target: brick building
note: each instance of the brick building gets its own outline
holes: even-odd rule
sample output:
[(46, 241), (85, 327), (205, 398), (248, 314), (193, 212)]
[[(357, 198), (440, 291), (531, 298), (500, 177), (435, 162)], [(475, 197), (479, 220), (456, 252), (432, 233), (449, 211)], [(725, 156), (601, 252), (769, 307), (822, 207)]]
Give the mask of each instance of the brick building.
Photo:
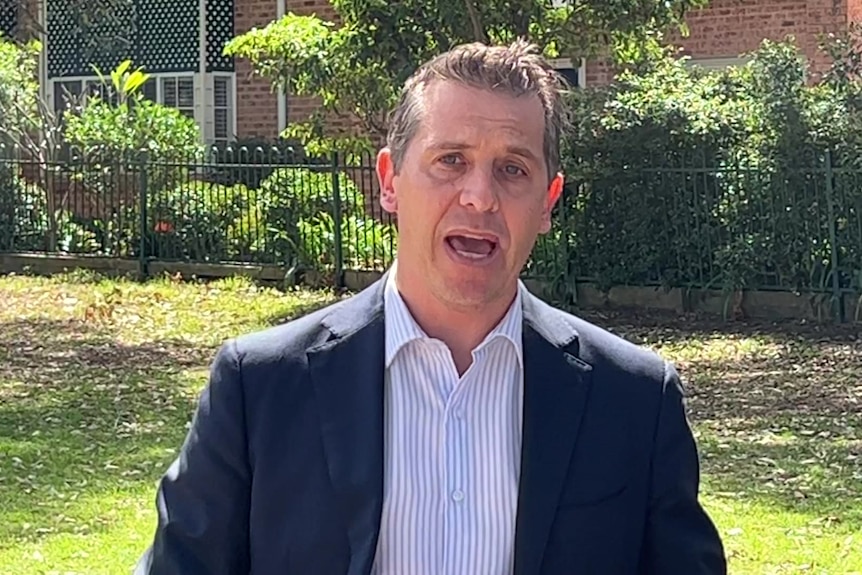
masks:
[[(851, 22), (862, 20), (862, 0), (711, 0), (709, 7), (689, 13), (686, 19), (690, 30), (689, 37), (671, 36), (668, 40), (682, 47), (694, 64), (709, 68), (726, 67), (744, 62), (742, 54), (755, 50), (764, 39), (781, 40), (793, 35), (807, 59), (817, 68), (826, 62), (817, 47), (819, 34), (842, 31)], [(237, 62), (239, 83), (238, 134), (272, 136), (284, 122), (305, 118), (315, 104), (307, 98), (292, 98), (270, 93), (268, 84), (258, 79), (247, 80), (248, 62)], [(328, 0), (237, 0), (237, 33), (268, 22), (273, 9), (280, 15), (286, 10), (299, 14), (315, 13), (330, 19), (334, 13)], [(557, 62), (571, 82), (579, 86), (607, 83), (613, 74), (604, 62), (597, 59), (574, 64), (566, 59)]]
[[(129, 0), (119, 23), (91, 25), (91, 38), (72, 33), (80, 23), (69, 9), (70, 0), (33, 0), (47, 36), (41, 76), (46, 96), (57, 108), (63, 104), (61, 96), (64, 89), (78, 94), (98, 84), (91, 63), (106, 71), (114, 67), (117, 53), (126, 54), (154, 76), (144, 93), (159, 102), (176, 107), (199, 122), (206, 142), (223, 142), (238, 138), (273, 138), (291, 121), (304, 119), (315, 105), (313, 100), (273, 92), (268, 81), (251, 75), (250, 62), (221, 57), (221, 50), (227, 40), (254, 27), (260, 27), (288, 12), (334, 18), (334, 12), (328, 0), (210, 0), (163, 2)], [(764, 38), (778, 40), (793, 35), (815, 68), (825, 62), (817, 49), (817, 34), (843, 30), (849, 22), (862, 19), (862, 0), (712, 0), (709, 7), (688, 14), (689, 38), (671, 37), (698, 65), (715, 68), (740, 63), (740, 54), (756, 49)], [(574, 64), (564, 60), (557, 63), (573, 83), (580, 86), (607, 83), (613, 72), (599, 59)], [(7, 32), (16, 26), (15, 0), (0, 0), (0, 29)]]

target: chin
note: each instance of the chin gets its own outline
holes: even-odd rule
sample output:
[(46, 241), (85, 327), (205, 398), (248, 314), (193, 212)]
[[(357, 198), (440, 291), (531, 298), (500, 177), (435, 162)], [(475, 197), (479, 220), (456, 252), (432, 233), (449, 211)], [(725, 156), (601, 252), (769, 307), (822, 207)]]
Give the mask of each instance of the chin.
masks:
[(505, 292), (506, 282), (502, 279), (490, 274), (484, 277), (475, 277), (479, 274), (465, 274), (450, 276), (443, 275), (437, 276), (436, 287), (435, 291), (439, 293), (437, 298), (454, 306), (474, 308), (486, 305), (499, 299)]

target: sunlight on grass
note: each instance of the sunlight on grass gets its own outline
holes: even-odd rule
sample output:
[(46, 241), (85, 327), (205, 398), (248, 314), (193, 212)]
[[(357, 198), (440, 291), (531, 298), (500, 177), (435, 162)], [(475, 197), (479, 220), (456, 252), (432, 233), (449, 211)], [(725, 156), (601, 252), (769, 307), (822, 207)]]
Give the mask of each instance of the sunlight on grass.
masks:
[(781, 355), (783, 346), (767, 337), (745, 337), (717, 334), (704, 337), (696, 337), (683, 341), (676, 341), (665, 344), (659, 342), (654, 347), (670, 360), (680, 363), (714, 361), (745, 361), (751, 359), (767, 360), (776, 358)]
[(133, 488), (99, 494), (77, 501), (47, 527), (28, 523), (15, 546), (0, 546), (0, 574), (77, 573), (91, 575), (128, 573), (143, 549), (147, 546), (155, 524), (155, 513), (153, 507), (153, 485), (139, 481)]
[(128, 281), (109, 281), (83, 272), (54, 278), (0, 276), (0, 394), (0, 575), (127, 573), (148, 544), (154, 525), (154, 486), (179, 448), (217, 346), (225, 339), (298, 316), (336, 299), (331, 293), (307, 291), (281, 292), (256, 286), (247, 280), (231, 279), (208, 283), (180, 283), (167, 279), (140, 284)]
[[(155, 524), (155, 484), (179, 448), (217, 346), (227, 338), (294, 318), (337, 299), (324, 291), (277, 292), (238, 278), (213, 282), (180, 283), (167, 278), (149, 282), (113, 281), (80, 272), (52, 278), (0, 277), (0, 479), (0, 575), (126, 574), (149, 543)], [(862, 347), (856, 339), (823, 331), (710, 324), (704, 321), (602, 316), (594, 320), (676, 362), (687, 388), (689, 411), (701, 449), (704, 502), (717, 523), (730, 554), (730, 574), (862, 574), (862, 452)]]
[(730, 561), (731, 573), (740, 575), (781, 574), (846, 574), (862, 572), (862, 533), (858, 525), (844, 524), (835, 517), (777, 509), (770, 505), (751, 500), (719, 497), (710, 494), (711, 489), (706, 487), (703, 502), (719, 527)]

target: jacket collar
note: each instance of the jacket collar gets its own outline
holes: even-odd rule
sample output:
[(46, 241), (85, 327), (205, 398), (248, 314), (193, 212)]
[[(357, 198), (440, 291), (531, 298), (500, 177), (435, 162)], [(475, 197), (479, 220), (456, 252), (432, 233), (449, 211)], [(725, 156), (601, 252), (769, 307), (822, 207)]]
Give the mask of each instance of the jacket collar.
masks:
[[(369, 575), (377, 547), (383, 501), (384, 383), (385, 341), (384, 291), (388, 272), (381, 279), (355, 296), (334, 306), (322, 321), (330, 334), (308, 351), (309, 371), (319, 411), (322, 439), (333, 490), (342, 510), (350, 549), (350, 563), (346, 575)], [(570, 317), (528, 293), (523, 297), (524, 401), (523, 445), (515, 539), (515, 575), (537, 575), (554, 517), (591, 388), (592, 367), (578, 357), (579, 339)]]

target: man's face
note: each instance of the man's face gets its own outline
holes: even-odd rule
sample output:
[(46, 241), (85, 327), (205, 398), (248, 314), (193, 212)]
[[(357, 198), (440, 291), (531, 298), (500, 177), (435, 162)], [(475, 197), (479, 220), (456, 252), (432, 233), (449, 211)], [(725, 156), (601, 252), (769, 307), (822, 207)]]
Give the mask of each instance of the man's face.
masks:
[(380, 151), (377, 168), (381, 184), (381, 203), (384, 209), (397, 215), (399, 227), (398, 267), (424, 282), (423, 289), (447, 305), (463, 308), (474, 308), (513, 294), (513, 289), (538, 235), (550, 230), (550, 212), (562, 189), (563, 179), (559, 173), (549, 182), (543, 149), (544, 125), (543, 109), (538, 96), (515, 98), (469, 87), (450, 81), (435, 81), (426, 87), (423, 97), (424, 109), (419, 128), (409, 145), (396, 175), (388, 149)]

